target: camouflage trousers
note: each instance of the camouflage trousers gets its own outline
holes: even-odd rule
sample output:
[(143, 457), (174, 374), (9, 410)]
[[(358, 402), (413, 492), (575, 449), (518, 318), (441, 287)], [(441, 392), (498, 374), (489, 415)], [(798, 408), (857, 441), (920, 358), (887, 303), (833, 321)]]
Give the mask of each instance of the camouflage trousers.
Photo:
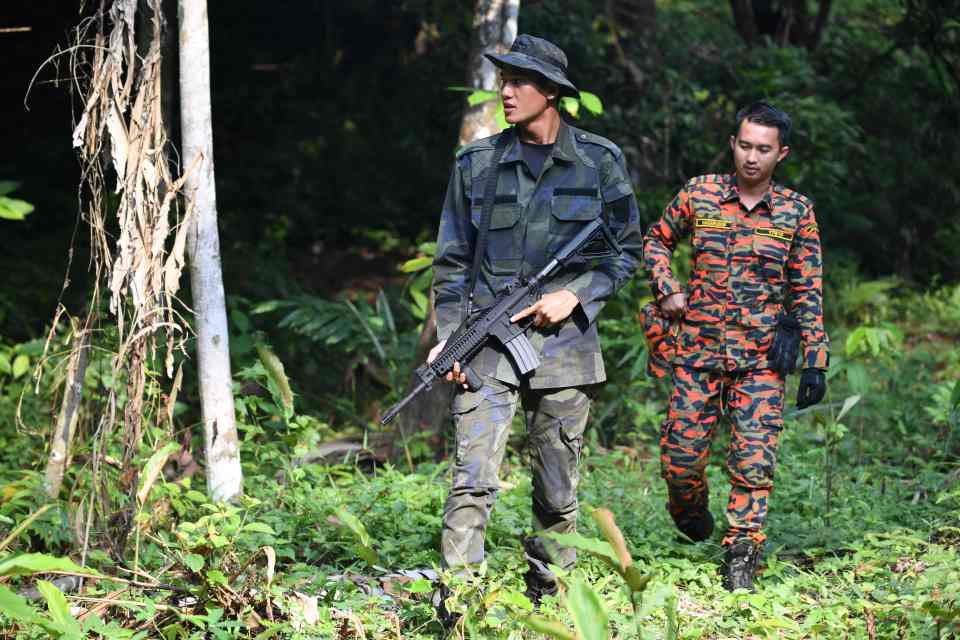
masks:
[(456, 452), (452, 470), (452, 483), (443, 511), (441, 550), (443, 567), (464, 570), (483, 561), (485, 532), (499, 486), (499, 470), (518, 403), (522, 406), (527, 427), (532, 481), (532, 524), (534, 535), (524, 541), (525, 554), (533, 576), (548, 585), (556, 580), (546, 565), (550, 563), (567, 568), (572, 567), (576, 557), (575, 549), (562, 547), (536, 534), (544, 532), (574, 533), (576, 527), (578, 466), (589, 408), (595, 385), (555, 389), (533, 389), (518, 387), (484, 376), (484, 386), (475, 392), (460, 390), (454, 399), (452, 410), (456, 428)]
[(746, 540), (759, 544), (766, 540), (761, 530), (767, 514), (769, 497), (772, 491), (778, 439), (783, 425), (782, 415), (784, 384), (783, 377), (769, 369), (728, 372), (675, 366), (674, 371), (674, 389), (661, 434), (661, 473), (668, 486), (668, 509), (675, 522), (708, 508), (708, 489), (705, 470), (709, 458), (711, 442), (722, 415), (727, 415), (731, 422), (731, 436), (726, 465), (732, 486), (726, 512), (728, 530), (722, 544), (727, 545)]

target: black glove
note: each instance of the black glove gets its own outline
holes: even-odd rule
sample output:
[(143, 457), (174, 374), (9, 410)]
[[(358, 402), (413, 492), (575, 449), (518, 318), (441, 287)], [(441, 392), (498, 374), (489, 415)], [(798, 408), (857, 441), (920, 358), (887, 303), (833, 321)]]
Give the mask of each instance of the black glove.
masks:
[(797, 408), (802, 409), (819, 403), (824, 397), (826, 390), (826, 385), (825, 372), (819, 369), (813, 368), (804, 368), (801, 374), (799, 385), (797, 400)]
[(800, 347), (800, 324), (796, 319), (786, 314), (781, 314), (777, 324), (773, 341), (768, 353), (768, 361), (770, 368), (778, 372), (785, 377), (795, 371)]

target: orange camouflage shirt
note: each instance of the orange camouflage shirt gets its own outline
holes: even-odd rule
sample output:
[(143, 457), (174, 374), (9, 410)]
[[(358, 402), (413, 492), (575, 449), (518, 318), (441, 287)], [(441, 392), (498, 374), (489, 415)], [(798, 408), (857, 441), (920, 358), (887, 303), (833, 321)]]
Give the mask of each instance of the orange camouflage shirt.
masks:
[(672, 253), (680, 240), (690, 236), (693, 249), (693, 267), (687, 287), (687, 307), (677, 340), (674, 364), (729, 371), (766, 368), (768, 352), (779, 315), (785, 310), (799, 320), (804, 347), (801, 367), (828, 368), (830, 344), (823, 325), (821, 247), (811, 199), (774, 183), (760, 202), (749, 211), (740, 201), (734, 175), (705, 175), (689, 180), (666, 209), (662, 217), (649, 228), (644, 239), (644, 261), (656, 300), (684, 290), (670, 269)]

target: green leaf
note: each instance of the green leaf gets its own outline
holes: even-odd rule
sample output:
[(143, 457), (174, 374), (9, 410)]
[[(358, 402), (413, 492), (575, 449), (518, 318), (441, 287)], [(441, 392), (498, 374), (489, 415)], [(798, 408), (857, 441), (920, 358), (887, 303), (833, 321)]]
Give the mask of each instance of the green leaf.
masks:
[(136, 495), (138, 503), (142, 506), (145, 502), (153, 485), (158, 477), (169, 456), (180, 449), (182, 445), (172, 442), (166, 445), (151, 455), (140, 474), (140, 481), (138, 491)]
[(19, 378), (25, 374), (29, 369), (30, 364), (29, 357), (24, 354), (19, 354), (14, 360), (12, 366), (12, 374), (15, 379)]
[(375, 565), (379, 563), (379, 557), (377, 552), (371, 547), (367, 545), (357, 545), (357, 553), (368, 565)]
[(21, 183), (17, 181), (0, 181), (0, 196), (5, 196), (10, 193), (17, 190), (20, 187)]
[(0, 585), (0, 612), (9, 618), (20, 622), (31, 623), (35, 623), (40, 616), (36, 610), (30, 605), (26, 599), (11, 590), (5, 586)]
[(417, 290), (411, 289), (410, 293), (418, 313), (417, 315), (419, 319), (425, 318), (429, 301), (427, 297), (421, 292)]
[(558, 621), (550, 620), (542, 616), (536, 615), (526, 617), (520, 619), (521, 623), (536, 632), (560, 640), (577, 640), (577, 636), (564, 625)]
[(497, 110), (495, 114), (495, 120), (498, 127), (501, 131), (508, 128), (509, 124), (506, 120), (504, 111), (502, 101), (498, 105)]
[(9, 357), (4, 353), (0, 353), (0, 374), (10, 374), (12, 370), (11, 364)]
[(592, 93), (581, 91), (579, 94), (580, 102), (587, 111), (594, 115), (601, 115), (603, 112), (603, 106), (599, 97)]
[(709, 97), (710, 91), (706, 89), (702, 89), (700, 90), (695, 90), (693, 93), (694, 100), (699, 103), (705, 102)]
[(284, 369), (284, 365), (276, 355), (266, 346), (262, 344), (257, 344), (256, 349), (260, 361), (267, 373), (269, 378), (275, 385), (280, 394), (281, 401), (285, 416), (288, 420), (292, 417), (294, 410), (294, 396)]
[(434, 240), (430, 242), (425, 242), (418, 245), (417, 249), (419, 252), (432, 257), (436, 255), (436, 250), (437, 244)]
[(960, 410), (960, 380), (956, 380), (958, 381), (954, 381), (953, 388), (950, 400), (950, 405), (951, 409), (955, 411)]
[(276, 535), (275, 531), (267, 524), (260, 522), (252, 522), (243, 526), (242, 531), (249, 532), (261, 533), (269, 535)]
[(467, 96), (468, 106), (476, 106), (480, 104), (494, 100), (498, 98), (498, 92), (490, 90), (475, 90)]
[(56, 571), (85, 574), (99, 577), (100, 573), (90, 568), (81, 567), (68, 558), (60, 558), (44, 554), (34, 553), (20, 555), (0, 562), (0, 576), (8, 576), (12, 577), (30, 575), (37, 573)]
[(845, 399), (839, 414), (837, 415), (836, 420), (838, 423), (860, 400), (862, 396), (858, 394), (856, 395), (850, 396)]
[(360, 520), (350, 512), (343, 508), (335, 508), (334, 514), (339, 523), (347, 529), (354, 535), (361, 545), (370, 547), (371, 541), (369, 534)]
[(652, 578), (652, 574), (643, 574), (636, 565), (630, 565), (624, 572), (624, 579), (632, 592), (642, 593), (647, 587)]
[(571, 614), (578, 636), (583, 640), (608, 640), (608, 617), (599, 597), (593, 589), (583, 581), (578, 579), (571, 584), (566, 596), (568, 608)]
[(405, 590), (411, 593), (427, 593), (433, 591), (433, 585), (430, 580), (424, 578), (420, 578), (406, 585)]
[(183, 560), (185, 565), (190, 568), (192, 572), (198, 573), (203, 567), (205, 563), (205, 559), (199, 554), (188, 553), (184, 555)]
[(228, 582), (226, 576), (219, 570), (214, 569), (207, 572), (206, 575), (207, 580), (212, 584), (218, 584), (223, 586), (227, 586)]
[(43, 580), (38, 580), (36, 586), (46, 601), (50, 615), (54, 622), (59, 625), (69, 634), (79, 636), (81, 632), (81, 628), (79, 624), (69, 611), (69, 606), (65, 597), (61, 591), (50, 582)]
[(34, 206), (26, 201), (0, 196), (0, 218), (11, 220), (22, 220), (34, 210)]
[(400, 271), (404, 273), (413, 273), (432, 266), (433, 262), (433, 258), (428, 256), (422, 256), (408, 260), (400, 266)]
[(560, 107), (575, 118), (578, 118), (580, 103), (580, 101), (574, 98), (565, 96), (560, 99)]
[(546, 537), (554, 540), (563, 546), (572, 547), (578, 550), (593, 554), (606, 561), (613, 567), (619, 569), (620, 563), (616, 553), (611, 545), (607, 542), (602, 540), (591, 538), (587, 538), (575, 533), (571, 534), (564, 534), (555, 532), (545, 533)]

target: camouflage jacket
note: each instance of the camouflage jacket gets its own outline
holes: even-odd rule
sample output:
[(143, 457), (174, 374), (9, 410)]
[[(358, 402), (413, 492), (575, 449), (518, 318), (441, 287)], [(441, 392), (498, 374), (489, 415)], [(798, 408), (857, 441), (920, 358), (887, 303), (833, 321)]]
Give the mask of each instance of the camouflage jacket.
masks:
[[(473, 308), (487, 306), (512, 278), (533, 275), (546, 265), (550, 257), (585, 224), (603, 214), (625, 250), (620, 256), (567, 267), (545, 283), (544, 294), (567, 288), (581, 301), (567, 320), (554, 327), (527, 330), (527, 334), (542, 359), (539, 367), (526, 375), (530, 388), (555, 388), (603, 382), (605, 375), (595, 319), (604, 303), (634, 272), (640, 260), (642, 235), (636, 203), (620, 149), (607, 139), (562, 123), (556, 142), (544, 164), (539, 180), (532, 176), (521, 156), (521, 146), (511, 128), (500, 134), (510, 136), (499, 164), (498, 182), (485, 253), (477, 283)], [(497, 135), (468, 144), (458, 152), (449, 182), (440, 223), (434, 269), (434, 288), (439, 340), (447, 339), (464, 318), (476, 236), (481, 212), (486, 169), (492, 159)], [(519, 384), (519, 375), (501, 346), (494, 344), (484, 348), (470, 364), (478, 372), (508, 383)]]
[(799, 321), (804, 345), (802, 367), (828, 368), (829, 342), (823, 325), (821, 247), (812, 202), (801, 194), (774, 183), (760, 202), (749, 212), (741, 203), (733, 175), (706, 175), (689, 180), (658, 220), (647, 231), (644, 243), (644, 261), (655, 297), (659, 300), (683, 289), (670, 270), (672, 253), (680, 239), (690, 235), (693, 248), (693, 267), (687, 287), (687, 308), (678, 337), (675, 363), (700, 368), (735, 370), (766, 368), (768, 351), (779, 314), (785, 309)]

